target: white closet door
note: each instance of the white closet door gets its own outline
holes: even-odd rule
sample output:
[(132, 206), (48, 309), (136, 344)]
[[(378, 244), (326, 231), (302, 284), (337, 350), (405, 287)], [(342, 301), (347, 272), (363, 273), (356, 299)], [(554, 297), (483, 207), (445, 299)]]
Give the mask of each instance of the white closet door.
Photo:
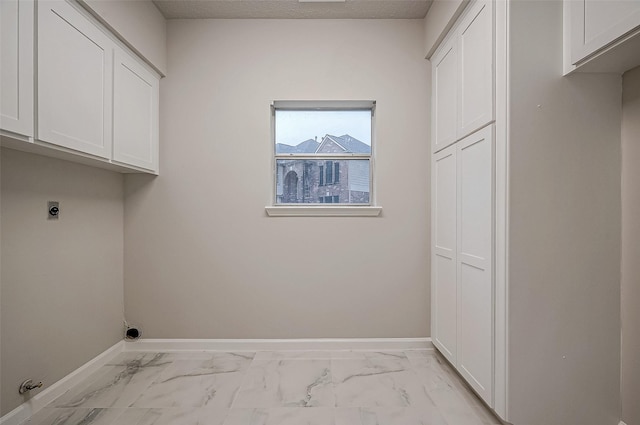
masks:
[(438, 151), (448, 146), (457, 140), (457, 75), (458, 71), (457, 46), (457, 41), (456, 37), (452, 37), (449, 41), (444, 44), (432, 58), (433, 106), (432, 152)]
[(460, 24), (458, 41), (459, 45), (458, 56), (459, 75), (458, 102), (458, 138), (461, 138), (479, 129), (493, 120), (493, 17), (492, 3), (487, 1), (477, 1), (464, 16)]
[(0, 91), (1, 95), (0, 108), (0, 129), (30, 137), (34, 136), (34, 56), (34, 4), (33, 0), (1, 0), (0, 5)]
[(482, 398), (491, 406), (493, 405), (492, 389), (493, 379), (492, 341), (493, 333), (493, 282), (492, 273), (493, 231), (492, 227), (493, 219), (493, 126), (488, 126), (457, 143), (457, 221), (458, 225), (457, 242), (458, 306), (458, 370)]
[(456, 173), (456, 146), (454, 145), (433, 155), (432, 174), (432, 342), (451, 363), (456, 364), (457, 337), (456, 240)]
[(67, 2), (50, 0), (39, 2), (38, 21), (38, 138), (47, 142), (108, 159), (111, 155), (112, 129), (112, 90), (113, 44), (105, 34), (91, 23), (77, 10)]
[(159, 79), (147, 70), (135, 59), (121, 50), (116, 50), (115, 57), (114, 84), (114, 126), (113, 159), (119, 162), (155, 171), (157, 170), (158, 148), (158, 103)]

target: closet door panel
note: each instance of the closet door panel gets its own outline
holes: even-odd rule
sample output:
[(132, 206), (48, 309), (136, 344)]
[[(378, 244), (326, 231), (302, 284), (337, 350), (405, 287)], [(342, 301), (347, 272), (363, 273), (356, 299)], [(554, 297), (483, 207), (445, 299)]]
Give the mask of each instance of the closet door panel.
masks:
[(432, 264), (432, 324), (433, 342), (451, 363), (455, 363), (457, 340), (457, 319), (456, 232), (456, 147), (452, 146), (434, 155), (432, 174), (433, 179), (432, 204), (433, 209), (432, 224), (433, 237)]
[(458, 62), (459, 60), (459, 70), (458, 133), (459, 138), (470, 134), (493, 120), (493, 39), (493, 14), (491, 2), (477, 1), (463, 18), (460, 28)]
[(433, 152), (441, 150), (456, 141), (457, 137), (457, 75), (458, 71), (457, 52), (457, 40), (453, 36), (434, 56), (432, 60), (433, 104), (433, 113), (432, 148)]
[(457, 238), (458, 253), (458, 369), (471, 385), (488, 404), (492, 405), (493, 360), (492, 362), (493, 313), (492, 244), (493, 188), (493, 141), (492, 134), (493, 126), (489, 126), (457, 143), (458, 231)]

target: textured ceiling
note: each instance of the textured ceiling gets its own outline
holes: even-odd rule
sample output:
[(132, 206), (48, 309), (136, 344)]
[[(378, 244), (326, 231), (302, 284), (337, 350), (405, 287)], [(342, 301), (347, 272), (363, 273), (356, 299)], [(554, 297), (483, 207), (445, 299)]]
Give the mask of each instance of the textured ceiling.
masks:
[(433, 0), (347, 0), (341, 3), (300, 3), (296, 0), (152, 0), (167, 19), (226, 19), (230, 18), (247, 19), (261, 18), (270, 19), (399, 19), (419, 19), (424, 18)]

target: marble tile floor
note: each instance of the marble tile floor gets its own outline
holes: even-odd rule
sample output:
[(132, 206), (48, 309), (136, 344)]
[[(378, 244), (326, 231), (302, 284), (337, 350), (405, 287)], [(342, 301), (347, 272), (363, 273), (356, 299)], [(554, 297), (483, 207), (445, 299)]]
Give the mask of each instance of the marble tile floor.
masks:
[(495, 425), (500, 423), (480, 402), (438, 353), (432, 350), (380, 352), (364, 351), (213, 352), (157, 353), (122, 353), (90, 377), (55, 400), (24, 423), (30, 425)]

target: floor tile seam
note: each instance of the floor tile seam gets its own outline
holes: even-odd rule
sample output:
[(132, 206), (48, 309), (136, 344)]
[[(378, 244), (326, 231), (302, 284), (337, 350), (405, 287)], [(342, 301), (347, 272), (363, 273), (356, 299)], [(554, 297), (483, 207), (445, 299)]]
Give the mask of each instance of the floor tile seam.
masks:
[[(229, 406), (229, 410), (233, 408), (237, 401), (239, 396), (242, 391), (250, 372), (251, 368), (256, 360), (255, 359), (255, 355), (254, 357), (247, 368), (241, 373), (243, 373), (242, 377)], [(226, 417), (225, 420), (226, 422)]]
[[(111, 425), (115, 423), (119, 420), (121, 416), (123, 416), (128, 408), (118, 408), (120, 409), (116, 409), (121, 411), (120, 414), (117, 415), (109, 425)], [(136, 424), (132, 424), (130, 425), (134, 425)]]
[(138, 392), (138, 394), (134, 400), (130, 402), (127, 408), (136, 408), (135, 403), (141, 399), (144, 395), (151, 387), (153, 385), (157, 383), (165, 372), (167, 370), (175, 363), (175, 360), (171, 360), (170, 364), (166, 365), (163, 369), (155, 374), (152, 379), (149, 379), (147, 383), (142, 390)]

